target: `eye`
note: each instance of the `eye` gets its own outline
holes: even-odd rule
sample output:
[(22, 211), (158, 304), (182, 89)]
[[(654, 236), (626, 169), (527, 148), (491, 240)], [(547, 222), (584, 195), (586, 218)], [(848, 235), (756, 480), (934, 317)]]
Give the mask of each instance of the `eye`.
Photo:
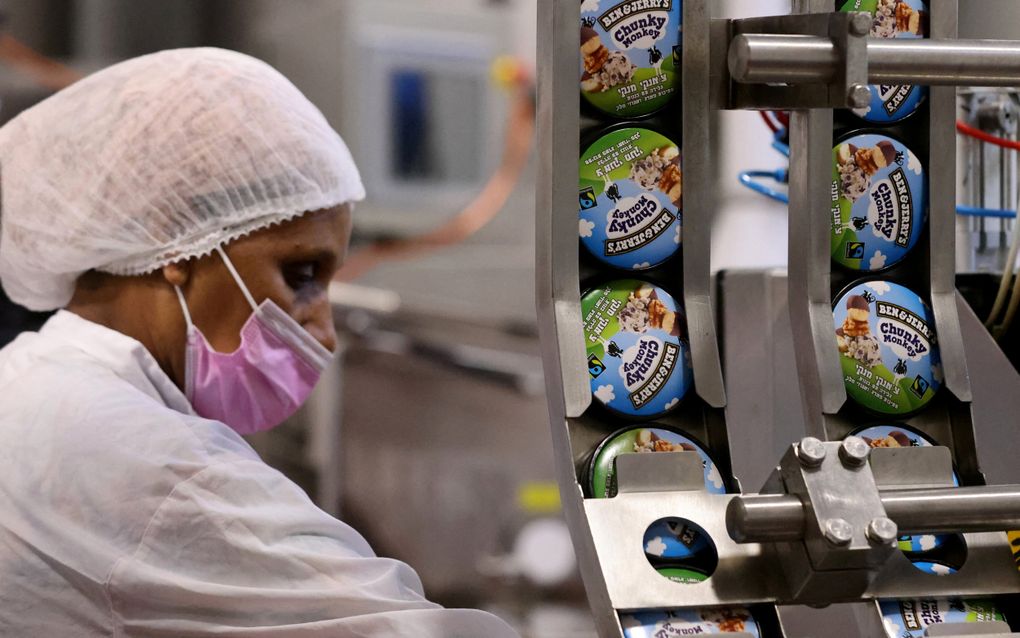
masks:
[(301, 289), (313, 284), (317, 281), (317, 276), (320, 268), (316, 262), (309, 261), (307, 262), (297, 262), (284, 265), (283, 271), (285, 280), (288, 286), (295, 290)]

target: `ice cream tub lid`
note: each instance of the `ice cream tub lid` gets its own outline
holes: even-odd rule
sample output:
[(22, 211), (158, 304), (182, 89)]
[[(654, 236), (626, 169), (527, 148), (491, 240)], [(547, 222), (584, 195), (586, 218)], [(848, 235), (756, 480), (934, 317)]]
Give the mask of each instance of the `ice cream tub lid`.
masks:
[(931, 560), (911, 560), (914, 567), (930, 575), (943, 576), (951, 575), (958, 572), (958, 568), (942, 562)]
[(617, 414), (640, 418), (656, 418), (676, 408), (691, 388), (693, 381), (689, 347), (685, 335), (686, 329), (683, 313), (672, 296), (661, 288), (639, 280), (617, 280), (599, 287), (585, 294), (581, 301), (590, 384), (594, 399)]
[(916, 561), (911, 557), (912, 562), (922, 561), (923, 555), (941, 547), (948, 543), (954, 537), (951, 535), (936, 535), (924, 534), (926, 535), (903, 536), (898, 539), (898, 548), (905, 553), (918, 555)]
[(900, 141), (884, 135), (872, 134), (859, 134), (846, 139), (834, 147), (830, 214), (832, 259), (837, 263), (853, 271), (876, 272), (897, 265), (915, 248), (924, 232), (928, 208), (927, 180), (925, 171), (918, 157)]
[(692, 567), (687, 564), (678, 564), (692, 559), (706, 552), (712, 551), (712, 545), (706, 536), (701, 530), (678, 519), (662, 519), (649, 527), (645, 532), (643, 545), (646, 556), (654, 565), (664, 567), (668, 566), (685, 567)]
[[(902, 424), (894, 424), (890, 425), (874, 425), (861, 427), (851, 432), (848, 436), (856, 436), (861, 438), (872, 448), (923, 447), (930, 447), (939, 445), (934, 439), (913, 427)], [(954, 469), (953, 478), (954, 486), (960, 486), (959, 478)]]
[(682, 170), (680, 146), (665, 136), (649, 129), (628, 127), (613, 130), (599, 137), (582, 155), (579, 165), (579, 235), (586, 249), (599, 261), (615, 268), (633, 271), (647, 270), (662, 264), (678, 252), (682, 243)]
[(691, 436), (676, 430), (660, 426), (643, 426), (623, 429), (609, 436), (596, 449), (589, 463), (587, 486), (589, 495), (594, 498), (606, 498), (616, 496), (617, 486), (614, 460), (621, 454), (661, 452), (697, 452), (704, 468), (705, 487), (708, 492), (716, 494), (726, 494), (726, 483), (718, 467), (705, 448)]
[(880, 602), (880, 607), (883, 617), (887, 636), (891, 638), (924, 638), (927, 627), (938, 624), (951, 624), (1005, 621), (1004, 617), (991, 600), (966, 600), (958, 598), (950, 599), (933, 599), (885, 600)]
[(921, 410), (931, 402), (942, 385), (943, 375), (933, 314), (930, 308), (920, 296), (899, 284), (878, 280), (854, 284), (836, 300), (834, 311), (834, 327), (846, 390), (849, 397), (869, 411), (886, 416), (905, 416)]
[(582, 0), (580, 8), (580, 91), (586, 101), (603, 114), (620, 119), (631, 119), (650, 115), (667, 105), (678, 92), (681, 76), (682, 0)]
[(744, 632), (758, 638), (762, 635), (757, 622), (748, 609), (739, 607), (722, 608), (652, 611), (620, 614), (620, 619), (625, 638), (655, 638), (661, 636), (679, 636)]
[[(909, 426), (897, 424), (895, 425), (883, 425), (865, 426), (854, 431), (848, 436), (857, 436), (861, 438), (872, 448), (929, 447), (936, 445), (934, 440), (923, 433)], [(943, 546), (952, 539), (953, 535), (918, 535), (901, 537), (898, 542), (899, 549), (907, 553), (926, 553)], [(954, 485), (959, 487), (960, 481), (954, 470), (953, 479)]]
[[(929, 37), (929, 12), (927, 3), (922, 0), (837, 0), (836, 6), (841, 12), (860, 11), (872, 13), (873, 19), (870, 34), (871, 38), (894, 39), (919, 39)], [(876, 85), (871, 87), (872, 97), (869, 106), (852, 111), (859, 117), (870, 123), (889, 124), (901, 121), (916, 112), (928, 96), (927, 87), (903, 85)]]
[(698, 570), (684, 567), (661, 567), (655, 569), (660, 576), (681, 584), (697, 584), (708, 580), (708, 575)]

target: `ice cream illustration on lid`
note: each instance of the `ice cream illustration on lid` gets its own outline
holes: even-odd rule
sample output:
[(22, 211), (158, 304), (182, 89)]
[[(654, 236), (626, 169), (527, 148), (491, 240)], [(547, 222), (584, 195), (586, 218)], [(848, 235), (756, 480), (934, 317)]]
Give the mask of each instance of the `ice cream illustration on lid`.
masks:
[(862, 437), (870, 447), (877, 448), (879, 447), (884, 448), (911, 447), (912, 443), (910, 438), (905, 432), (898, 430), (893, 430), (881, 438), (873, 438)]
[(690, 388), (693, 378), (685, 335), (683, 317), (672, 296), (653, 285), (634, 280), (623, 280), (610, 283), (586, 294), (581, 301), (587, 345), (589, 375), (593, 396), (608, 408), (622, 415), (654, 418), (675, 408)]
[(664, 107), (676, 94), (679, 86), (682, 0), (625, 0), (621, 2), (586, 0), (580, 5), (580, 88), (583, 96), (594, 108), (609, 116), (625, 119), (647, 116)]
[(853, 286), (836, 301), (834, 312), (836, 344), (840, 353), (847, 395), (861, 405), (874, 413), (899, 416), (911, 414), (921, 409), (931, 401), (942, 384), (942, 372), (934, 321), (930, 308), (918, 295), (900, 285), (884, 281), (870, 281)]
[(927, 187), (925, 173), (918, 157), (899, 141), (885, 135), (864, 134), (851, 137), (834, 148), (833, 159), (831, 220), (833, 260), (851, 270), (873, 272), (894, 266), (907, 257), (923, 236), (927, 212)]
[(756, 638), (761, 638), (761, 631), (751, 612), (745, 608), (726, 608), (694, 609), (640, 612), (620, 614), (620, 619), (625, 638), (653, 638), (730, 633), (745, 633)]
[(637, 66), (632, 64), (625, 53), (618, 51), (611, 52), (604, 46), (598, 33), (586, 21), (581, 29), (581, 49), (586, 73), (581, 77), (581, 87), (584, 92), (602, 93), (625, 83), (629, 83), (633, 79)]
[(890, 39), (897, 37), (901, 34), (909, 36), (923, 37), (927, 34), (928, 16), (926, 11), (916, 9), (908, 2), (904, 0), (878, 0), (877, 6), (874, 12), (875, 17), (871, 31), (871, 37)]
[(836, 332), (839, 349), (841, 353), (871, 368), (882, 363), (881, 347), (876, 337), (871, 334), (870, 313), (871, 304), (875, 299), (870, 293), (866, 292), (862, 295), (851, 295), (846, 302), (846, 310), (847, 316), (842, 325)]
[(579, 162), (579, 228), (581, 241), (591, 254), (605, 264), (625, 270), (643, 270), (659, 266), (678, 252), (682, 243), (682, 160), (679, 146), (660, 133), (644, 128), (619, 128), (604, 134), (585, 151)]
[[(916, 39), (928, 37), (929, 31), (929, 19), (927, 3), (922, 0), (837, 0), (836, 7), (842, 11), (868, 11), (874, 16), (870, 36), (874, 38), (891, 39)], [(872, 100), (868, 107), (853, 112), (870, 123), (887, 124), (900, 121), (917, 111), (923, 103), (928, 93), (928, 87), (888, 85), (872, 86)]]
[(855, 202), (866, 194), (870, 185), (870, 178), (874, 177), (880, 170), (885, 169), (894, 163), (903, 164), (902, 156), (890, 140), (882, 140), (870, 148), (859, 148), (851, 143), (843, 144), (837, 147), (837, 162), (840, 169), (842, 192), (844, 196)]

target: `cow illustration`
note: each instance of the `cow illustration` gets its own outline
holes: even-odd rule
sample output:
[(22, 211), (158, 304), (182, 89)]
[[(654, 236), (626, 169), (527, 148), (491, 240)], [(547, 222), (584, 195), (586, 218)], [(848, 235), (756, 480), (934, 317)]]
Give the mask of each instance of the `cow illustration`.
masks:
[(607, 354), (612, 357), (617, 358), (622, 358), (623, 352), (615, 342), (610, 342), (607, 349)]
[(607, 197), (615, 203), (617, 203), (621, 200), (621, 196), (618, 184), (613, 184), (608, 187), (606, 193)]
[(648, 48), (649, 60), (649, 64), (654, 67), (656, 71), (656, 75), (662, 75), (662, 65), (664, 61), (664, 57), (661, 51), (657, 47)]

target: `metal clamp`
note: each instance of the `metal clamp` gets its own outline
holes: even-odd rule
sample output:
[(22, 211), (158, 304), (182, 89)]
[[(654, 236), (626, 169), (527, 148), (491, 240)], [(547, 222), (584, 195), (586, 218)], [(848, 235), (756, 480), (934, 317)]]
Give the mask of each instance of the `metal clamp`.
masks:
[[(869, 14), (861, 12), (809, 13), (730, 21), (731, 43), (727, 54), (731, 79), (760, 75), (770, 66), (762, 54), (761, 42), (778, 41), (800, 43), (807, 47), (795, 64), (783, 64), (776, 74), (784, 76), (773, 83), (733, 83), (730, 94), (731, 100), (730, 108), (747, 109), (824, 108), (858, 108), (867, 104), (871, 96), (868, 86), (868, 37), (872, 19)], [(811, 84), (807, 80), (824, 78)]]
[[(935, 86), (1015, 86), (1020, 80), (1020, 43), (1012, 41), (969, 40), (894, 40), (875, 39), (865, 41), (865, 62), (855, 68), (856, 78), (862, 82), (877, 84), (911, 84)], [(805, 35), (741, 34), (734, 37), (729, 52), (728, 64), (732, 79), (739, 83), (831, 84), (838, 81), (848, 64), (839, 42), (832, 39)]]
[[(880, 492), (880, 500), (888, 517), (897, 527), (892, 535), (894, 541), (897, 533), (906, 535), (991, 532), (1020, 529), (1020, 486), (995, 486), (991, 487), (946, 488), (893, 490)], [(808, 508), (799, 497), (787, 495), (749, 495), (736, 498), (730, 503), (727, 513), (727, 528), (732, 538), (739, 543), (757, 543), (802, 540), (807, 537)], [(879, 530), (889, 529), (885, 522), (874, 519), (867, 528), (870, 539), (873, 525), (882, 540), (886, 535)]]

